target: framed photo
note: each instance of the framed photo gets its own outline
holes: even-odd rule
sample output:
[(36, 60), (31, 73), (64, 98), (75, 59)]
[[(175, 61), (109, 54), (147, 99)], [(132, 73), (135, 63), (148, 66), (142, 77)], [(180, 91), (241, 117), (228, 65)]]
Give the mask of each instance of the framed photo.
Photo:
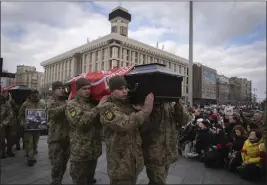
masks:
[(26, 109), (25, 112), (25, 120), (26, 122), (24, 126), (24, 129), (28, 131), (35, 131), (46, 130), (47, 128), (48, 123), (47, 120), (47, 113), (45, 109)]

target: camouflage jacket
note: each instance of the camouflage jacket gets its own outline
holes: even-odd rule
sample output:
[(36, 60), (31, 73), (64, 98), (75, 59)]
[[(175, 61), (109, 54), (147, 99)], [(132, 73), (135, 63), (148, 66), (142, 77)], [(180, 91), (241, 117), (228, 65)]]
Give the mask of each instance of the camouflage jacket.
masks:
[(8, 106), (9, 108), (8, 110), (9, 112), (12, 116), (10, 121), (10, 125), (11, 129), (15, 132), (18, 132), (20, 129), (20, 124), (18, 119), (19, 113), (20, 105), (15, 104), (14, 100), (11, 99), (7, 101)]
[(13, 112), (9, 110), (11, 110), (10, 104), (8, 102), (4, 102), (6, 103), (0, 105), (0, 131), (2, 131), (5, 126), (11, 126), (13, 117)]
[(101, 136), (101, 132), (102, 128), (99, 117), (99, 108), (92, 104), (84, 101), (78, 97), (75, 98), (67, 103), (66, 111), (65, 113), (70, 126), (70, 143), (71, 155), (70, 160), (79, 162), (84, 161), (94, 160), (101, 156), (102, 152)]
[(39, 101), (37, 102), (32, 102), (29, 100), (28, 100), (24, 102), (21, 106), (19, 110), (19, 114), (18, 119), (20, 124), (21, 123), (25, 126), (26, 122), (26, 118), (25, 120), (26, 115), (24, 114), (26, 114), (26, 110), (29, 109), (46, 109), (46, 104), (43, 103)]
[(48, 138), (48, 144), (50, 143), (64, 141), (69, 141), (69, 125), (67, 119), (65, 115), (66, 105), (66, 101), (59, 101), (55, 99), (51, 100), (50, 99), (48, 103), (47, 104), (47, 110), (49, 127)]
[(144, 158), (146, 166), (161, 165), (169, 165), (174, 162), (177, 161), (178, 157), (177, 139), (179, 131), (182, 125), (187, 124), (191, 119), (191, 117), (184, 107), (183, 107), (178, 104), (165, 103), (160, 105), (155, 105), (149, 119), (143, 126), (141, 129), (141, 134), (143, 143), (142, 145)]
[(143, 123), (145, 119), (150, 115), (142, 111), (137, 112), (133, 109), (132, 105), (126, 102), (117, 101), (110, 97), (107, 102), (103, 104), (101, 108), (100, 119), (103, 125), (107, 149), (107, 153), (108, 173), (110, 177), (115, 179), (123, 177), (130, 179), (134, 177), (142, 171), (144, 164), (141, 146), (141, 139), (140, 135), (139, 128)]

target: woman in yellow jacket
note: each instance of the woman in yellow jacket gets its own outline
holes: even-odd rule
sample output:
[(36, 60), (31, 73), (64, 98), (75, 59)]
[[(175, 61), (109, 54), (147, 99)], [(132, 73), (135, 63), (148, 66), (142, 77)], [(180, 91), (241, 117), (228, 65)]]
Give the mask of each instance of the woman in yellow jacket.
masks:
[(263, 138), (262, 140), (262, 135), (261, 131), (257, 130), (252, 130), (249, 135), (248, 139), (245, 142), (241, 151), (241, 154), (243, 162), (242, 166), (239, 168), (239, 172), (242, 178), (249, 180), (254, 180), (263, 178), (262, 177), (262, 172), (263, 166), (265, 163), (266, 158), (265, 160), (266, 153)]

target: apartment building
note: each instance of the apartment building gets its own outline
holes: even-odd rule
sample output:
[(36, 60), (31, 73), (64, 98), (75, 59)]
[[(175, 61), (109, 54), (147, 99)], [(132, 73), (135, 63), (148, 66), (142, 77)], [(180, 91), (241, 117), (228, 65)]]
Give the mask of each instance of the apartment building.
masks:
[(17, 68), (15, 76), (15, 85), (26, 85), (30, 88), (37, 89), (37, 90), (41, 90), (42, 84), (41, 85), (41, 80), (44, 74), (41, 72), (36, 71), (36, 68), (32, 66), (20, 65), (18, 65)]

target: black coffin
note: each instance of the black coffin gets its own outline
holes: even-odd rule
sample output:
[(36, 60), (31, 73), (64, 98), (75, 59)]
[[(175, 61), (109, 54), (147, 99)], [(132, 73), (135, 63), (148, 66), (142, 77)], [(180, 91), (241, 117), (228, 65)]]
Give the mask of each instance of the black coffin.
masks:
[(12, 97), (17, 105), (22, 105), (27, 99), (29, 97), (32, 90), (32, 89), (27, 86), (23, 85), (19, 85), (14, 87), (10, 89), (9, 90), (9, 91)]
[(146, 96), (151, 92), (155, 95), (155, 102), (170, 102), (177, 101), (182, 95), (182, 85), (183, 77), (178, 75), (173, 71), (167, 68), (162, 64), (154, 63), (152, 64), (140, 65), (136, 66), (132, 71), (125, 75), (125, 78), (128, 84), (130, 90), (129, 93), (129, 97), (132, 103), (135, 104), (143, 103)]

